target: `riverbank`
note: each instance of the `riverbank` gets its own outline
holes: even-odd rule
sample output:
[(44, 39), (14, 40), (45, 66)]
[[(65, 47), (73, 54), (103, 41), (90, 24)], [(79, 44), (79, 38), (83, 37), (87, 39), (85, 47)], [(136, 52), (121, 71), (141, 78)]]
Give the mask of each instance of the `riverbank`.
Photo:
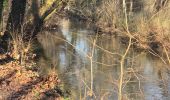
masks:
[[(50, 73), (48, 76), (44, 77), (40, 76), (38, 72), (39, 71), (28, 69), (20, 65), (18, 61), (12, 60), (9, 59), (9, 58), (4, 55), (0, 55), (1, 64), (0, 65), (0, 99), (3, 100), (7, 100), (5, 99), (11, 100), (16, 99), (29, 100), (33, 100), (37, 99), (46, 100), (44, 99), (48, 98), (48, 100), (58, 100), (62, 99), (61, 96), (62, 95), (61, 91), (58, 87), (58, 86), (60, 82), (56, 73)], [(11, 60), (10, 61), (7, 62), (7, 60)]]
[[(169, 32), (170, 30), (169, 25), (170, 27), (169, 21), (170, 15), (168, 14), (169, 10), (170, 4), (169, 2), (164, 2), (163, 6), (159, 1), (159, 0), (155, 1), (153, 0), (149, 2), (145, 1), (139, 1), (123, 2), (112, 0), (106, 0), (102, 1), (103, 0), (94, 2), (93, 1), (89, 2), (77, 3), (70, 5), (69, 11), (67, 12), (67, 16), (71, 16), (69, 18), (73, 17), (87, 22), (92, 23), (95, 25), (95, 29), (94, 27), (95, 32), (103, 35), (111, 34), (115, 34), (123, 38), (123, 42), (128, 43), (129, 37), (130, 35), (133, 41), (133, 46), (138, 49), (148, 51), (153, 53), (157, 55), (158, 54), (160, 55), (165, 54), (166, 56), (170, 55), (168, 52), (170, 51), (170, 47)], [(128, 4), (132, 4), (131, 6)]]

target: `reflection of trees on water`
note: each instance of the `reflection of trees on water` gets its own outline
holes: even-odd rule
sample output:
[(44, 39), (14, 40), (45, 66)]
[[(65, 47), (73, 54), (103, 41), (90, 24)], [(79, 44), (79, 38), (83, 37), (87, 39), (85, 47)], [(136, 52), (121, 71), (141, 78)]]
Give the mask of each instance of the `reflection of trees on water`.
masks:
[(128, 97), (129, 98), (137, 99), (138, 98), (140, 100), (146, 99), (147, 100), (158, 99), (163, 100), (168, 98), (168, 94), (167, 96), (168, 91), (167, 86), (168, 86), (167, 82), (168, 78), (166, 70), (166, 68), (162, 62), (160, 60), (152, 58), (153, 57), (149, 57), (146, 55), (141, 55), (138, 57), (134, 59), (136, 59), (133, 65), (133, 70), (136, 72), (132, 72), (126, 75), (126, 77), (129, 77), (130, 79), (128, 83), (126, 84), (125, 89), (125, 93)]
[[(90, 90), (86, 87), (90, 84), (90, 73), (89, 57), (88, 59), (85, 55), (81, 54), (82, 52), (78, 50), (80, 50), (84, 51), (84, 54), (90, 54), (91, 52), (91, 48), (92, 44), (93, 36), (90, 36), (86, 35), (83, 33), (80, 35), (81, 32), (74, 30), (74, 32), (66, 33), (64, 34), (70, 36), (70, 38), (68, 38), (71, 44), (75, 46), (77, 48), (66, 48), (68, 55), (67, 54), (65, 55), (68, 61), (68, 65), (65, 70), (66, 70), (66, 73), (63, 73), (65, 77), (64, 78), (65, 86), (66, 90), (68, 87), (72, 91), (73, 97), (74, 98), (78, 98), (79, 93), (81, 93), (82, 96), (87, 96), (87, 91), (89, 91)], [(109, 91), (109, 94), (112, 90), (112, 84), (109, 84), (109, 82), (111, 83), (108, 78), (113, 76), (118, 75), (118, 69), (120, 69), (116, 67), (115, 63), (119, 63), (117, 60), (121, 59), (115, 55), (111, 55), (96, 47), (95, 49), (94, 56), (93, 60), (94, 60), (93, 66), (94, 72), (94, 82), (95, 82), (94, 86), (94, 90), (98, 97), (100, 97), (103, 95), (100, 95)], [(116, 52), (116, 50), (120, 50), (116, 48), (117, 43), (115, 38), (113, 39), (109, 37), (107, 38), (103, 37), (103, 38), (98, 39), (97, 44), (98, 45), (107, 50), (111, 52)], [(111, 66), (106, 66), (101, 64), (97, 64), (94, 62), (98, 62), (109, 65)], [(109, 70), (112, 69), (113, 67), (113, 70)], [(109, 97), (112, 98), (112, 97), (113, 96)], [(85, 60), (87, 61), (82, 61)], [(103, 85), (106, 84), (108, 85)]]
[[(65, 35), (64, 39), (68, 39), (67, 44), (63, 41), (58, 40), (54, 37), (59, 33), (55, 32), (44, 32), (45, 34), (40, 40), (42, 43), (46, 55), (49, 59), (50, 63), (54, 65), (60, 73), (59, 74), (63, 81), (65, 90), (70, 90), (72, 95), (73, 99), (77, 99), (80, 95), (83, 97), (87, 97), (88, 87), (86, 86), (90, 86), (90, 68), (89, 59), (83, 54), (91, 54), (91, 48), (92, 44), (89, 40), (93, 40), (93, 36), (89, 36), (85, 34), (78, 28), (77, 30), (68, 30), (68, 32), (62, 33)], [(167, 76), (163, 68), (160, 68), (164, 65), (160, 61), (152, 58), (147, 57), (146, 55), (142, 56), (135, 56), (139, 53), (134, 53), (134, 51), (129, 52), (125, 65), (125, 69), (134, 68), (134, 69), (141, 80), (140, 83), (140, 87), (146, 99), (151, 98), (149, 94), (153, 95), (156, 97), (161, 98), (166, 97), (167, 85), (167, 79), (162, 80), (163, 77)], [(94, 92), (97, 97), (97, 99), (103, 96), (102, 94), (107, 94), (108, 99), (117, 98), (117, 86), (116, 81), (119, 77), (120, 67), (119, 63), (120, 59), (120, 56), (111, 54), (104, 51), (97, 47), (95, 49), (94, 56), (93, 60), (96, 61), (93, 63), (94, 75)], [(117, 53), (121, 54), (126, 46), (120, 44), (119, 39), (112, 37), (101, 36), (96, 43), (97, 45), (106, 50)], [(123, 90), (126, 95), (130, 98), (134, 99), (139, 98), (144, 98), (139, 88), (139, 81), (133, 73), (130, 74), (124, 73), (125, 79), (131, 78), (129, 79), (136, 82), (130, 82), (126, 84)], [(145, 80), (149, 79), (152, 82), (145, 82)], [(79, 49), (84, 50), (84, 53), (80, 52)], [(75, 46), (75, 47), (69, 45), (71, 44)], [(133, 66), (130, 65), (133, 64)], [(155, 92), (152, 91), (157, 91)]]
[[(56, 37), (60, 38), (64, 38), (62, 34), (62, 33), (51, 31), (43, 31), (45, 32), (41, 32), (43, 33), (38, 35), (38, 39), (43, 49), (44, 54), (42, 55), (45, 55), (41, 57), (43, 57), (42, 60), (46, 62), (43, 62), (46, 63), (48, 64), (44, 64), (44, 66), (43, 65), (40, 67), (42, 67), (46, 68), (45, 69), (58, 67), (60, 62), (59, 56), (59, 52), (62, 51), (62, 46), (64, 43), (65, 42), (59, 39), (56, 39)], [(43, 63), (42, 61), (40, 64), (43, 64)]]
[(151, 59), (146, 58), (146, 63), (144, 67), (145, 68), (144, 71), (143, 76), (147, 78), (147, 79), (143, 86), (144, 89), (144, 93), (145, 97), (147, 100), (152, 99), (165, 99), (167, 98), (167, 94), (166, 96), (168, 90), (166, 89), (168, 88), (166, 88), (168, 84), (167, 83), (168, 75), (167, 77), (167, 72), (164, 70), (166, 70), (166, 66), (163, 65), (161, 61), (156, 59), (154, 61), (151, 57)]

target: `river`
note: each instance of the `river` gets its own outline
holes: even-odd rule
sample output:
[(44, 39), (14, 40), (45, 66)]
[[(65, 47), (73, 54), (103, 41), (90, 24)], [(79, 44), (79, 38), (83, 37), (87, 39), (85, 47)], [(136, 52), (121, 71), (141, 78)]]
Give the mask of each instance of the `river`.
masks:
[[(118, 100), (118, 87), (120, 71), (120, 60), (126, 49), (128, 45), (121, 43), (119, 36), (113, 35), (94, 35), (94, 31), (91, 30), (91, 25), (86, 23), (67, 19), (63, 19), (61, 22), (61, 31), (45, 31), (41, 33), (38, 37), (43, 49), (43, 57), (38, 61), (39, 65), (43, 67), (45, 72), (51, 67), (55, 67), (56, 71), (61, 79), (62, 83), (61, 87), (70, 94), (69, 97), (73, 100)], [(138, 52), (132, 48), (131, 48), (125, 60), (124, 68), (123, 91), (123, 96), (124, 100), (169, 100), (170, 96), (169, 94), (170, 88), (170, 74), (168, 70), (168, 65), (164, 64), (160, 59), (149, 54), (145, 52)], [(90, 91), (92, 87), (93, 91), (93, 96), (90, 96)]]

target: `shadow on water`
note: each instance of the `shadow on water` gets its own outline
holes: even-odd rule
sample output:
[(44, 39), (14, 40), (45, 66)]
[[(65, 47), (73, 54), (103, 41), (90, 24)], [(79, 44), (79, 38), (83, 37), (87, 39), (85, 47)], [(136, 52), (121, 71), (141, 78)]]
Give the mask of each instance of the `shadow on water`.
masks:
[[(40, 34), (38, 39), (41, 44), (44, 51), (44, 54), (47, 59), (43, 60), (43, 57), (38, 63), (42, 65), (47, 70), (49, 66), (53, 65), (56, 69), (61, 79), (63, 84), (63, 89), (70, 91), (71, 95), (70, 98), (75, 100), (84, 99), (92, 99), (89, 97), (90, 83), (91, 85), (90, 78), (90, 61), (89, 56), (92, 51), (92, 42), (96, 36), (90, 34), (94, 32), (88, 29), (87, 29), (85, 23), (77, 22), (66, 19), (61, 21), (62, 33), (53, 31), (54, 32), (47, 31), (43, 31), (44, 34)], [(145, 53), (138, 53), (134, 51), (136, 50), (131, 49), (125, 61), (124, 85), (123, 90), (124, 97), (129, 97), (127, 98), (133, 99), (144, 100), (142, 99), (151, 100), (157, 98), (161, 100), (167, 100), (170, 88), (169, 75), (167, 71), (167, 66), (160, 61), (160, 60), (148, 55)], [(119, 37), (102, 35), (97, 38), (95, 49), (93, 55), (93, 88), (94, 94), (93, 98), (97, 99), (97, 100), (102, 98), (107, 100), (117, 100), (118, 87), (118, 83), (120, 68), (120, 62), (121, 56), (119, 56), (125, 52), (126, 45), (121, 44)]]

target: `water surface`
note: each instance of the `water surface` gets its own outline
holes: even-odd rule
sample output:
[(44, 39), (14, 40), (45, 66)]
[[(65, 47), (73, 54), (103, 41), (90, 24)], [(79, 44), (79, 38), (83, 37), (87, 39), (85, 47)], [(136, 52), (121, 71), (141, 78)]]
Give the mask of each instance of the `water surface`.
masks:
[[(68, 19), (63, 19), (61, 22), (61, 32), (57, 31), (46, 31), (42, 32), (39, 36), (39, 41), (43, 47), (44, 53), (42, 59), (40, 59), (39, 64), (43, 67), (45, 72), (50, 67), (55, 67), (62, 81), (63, 89), (70, 92), (70, 98), (74, 100), (79, 100), (81, 99), (88, 100), (92, 99), (97, 100), (117, 100), (118, 86), (118, 82), (120, 71), (120, 60), (127, 46), (124, 44), (122, 44), (120, 38), (116, 36), (104, 35), (96, 36), (94, 32), (90, 29), (91, 27), (90, 25), (82, 22), (72, 21)], [(136, 52), (132, 48), (129, 52), (124, 65), (125, 66), (123, 90), (123, 97), (132, 100), (170, 100), (169, 92), (170, 88), (169, 73), (167, 69), (168, 66), (162, 62), (159, 58), (154, 57), (144, 52)], [(89, 96), (89, 93), (91, 86), (92, 83), (94, 93), (92, 97)], [(93, 81), (91, 81), (91, 66), (93, 70)], [(94, 40), (96, 40), (96, 46), (93, 45)], [(90, 58), (92, 55), (92, 51), (93, 53), (92, 61)]]

